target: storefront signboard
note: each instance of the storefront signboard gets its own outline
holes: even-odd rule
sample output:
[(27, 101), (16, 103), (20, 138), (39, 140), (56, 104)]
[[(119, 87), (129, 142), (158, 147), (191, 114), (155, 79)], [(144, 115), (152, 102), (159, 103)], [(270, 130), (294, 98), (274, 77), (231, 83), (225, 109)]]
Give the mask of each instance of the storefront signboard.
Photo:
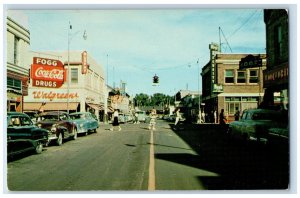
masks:
[(249, 68), (261, 67), (262, 65), (262, 59), (258, 56), (249, 55), (244, 58), (243, 57), (239, 63), (239, 69), (241, 70)]

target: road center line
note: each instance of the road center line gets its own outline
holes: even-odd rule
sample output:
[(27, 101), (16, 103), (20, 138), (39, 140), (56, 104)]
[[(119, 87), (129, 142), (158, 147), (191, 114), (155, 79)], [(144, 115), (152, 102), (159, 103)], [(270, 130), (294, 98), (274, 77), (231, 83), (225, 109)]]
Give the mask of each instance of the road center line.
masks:
[(150, 141), (150, 152), (149, 169), (149, 173), (148, 186), (148, 190), (155, 190), (155, 172), (154, 155), (154, 147), (153, 134), (153, 130), (151, 130)]

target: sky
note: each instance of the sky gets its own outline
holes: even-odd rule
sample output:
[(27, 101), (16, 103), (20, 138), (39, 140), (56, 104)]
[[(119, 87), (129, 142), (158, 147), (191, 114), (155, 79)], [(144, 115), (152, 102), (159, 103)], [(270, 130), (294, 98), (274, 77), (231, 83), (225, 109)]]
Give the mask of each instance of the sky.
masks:
[[(61, 10), (53, 8), (45, 10), (27, 6), (26, 9), (17, 10), (9, 9), (9, 14), (17, 18), (30, 32), (30, 51), (68, 51), (68, 32), (69, 24), (72, 24), (70, 50), (86, 50), (104, 69), (108, 85), (118, 87), (121, 81), (126, 82), (126, 90), (129, 95), (144, 93), (152, 95), (154, 93), (163, 93), (167, 95), (173, 95), (180, 90), (202, 91), (202, 80), (200, 75), (202, 67), (209, 61), (209, 44), (213, 42), (219, 44), (221, 38), (222, 53), (265, 53), (265, 28), (262, 9), (229, 8), (191, 8), (185, 9), (180, 7), (147, 9), (96, 9), (92, 10), (74, 9)], [(152, 80), (154, 75), (159, 76), (159, 86), (153, 86)], [(86, 41), (82, 37), (84, 30), (87, 34)]]

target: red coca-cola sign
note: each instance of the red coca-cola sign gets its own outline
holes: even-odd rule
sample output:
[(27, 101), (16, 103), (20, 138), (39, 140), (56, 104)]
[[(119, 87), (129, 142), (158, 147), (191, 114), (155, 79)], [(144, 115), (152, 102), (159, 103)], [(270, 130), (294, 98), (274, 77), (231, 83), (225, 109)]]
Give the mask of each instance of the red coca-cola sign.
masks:
[(63, 65), (61, 61), (36, 57), (33, 58), (33, 63), (31, 66), (31, 71), (32, 85), (35, 86), (40, 87), (57, 88), (61, 87), (64, 82), (65, 80), (66, 82), (66, 76), (65, 71)]

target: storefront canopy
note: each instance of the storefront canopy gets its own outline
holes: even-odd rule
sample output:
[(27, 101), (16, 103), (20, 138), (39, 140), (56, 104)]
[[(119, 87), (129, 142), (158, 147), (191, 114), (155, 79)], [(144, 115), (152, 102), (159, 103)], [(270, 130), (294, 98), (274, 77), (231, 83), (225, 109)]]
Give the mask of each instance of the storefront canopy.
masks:
[[(68, 108), (67, 108), (68, 106), (66, 102), (48, 102), (50, 103), (46, 103), (43, 107), (44, 112), (45, 111), (60, 110), (66, 110), (66, 112)], [(24, 104), (23, 111), (38, 111), (42, 105), (42, 103), (40, 102), (25, 102)], [(74, 102), (70, 102), (69, 105), (69, 110), (76, 110), (79, 104), (80, 103)]]

